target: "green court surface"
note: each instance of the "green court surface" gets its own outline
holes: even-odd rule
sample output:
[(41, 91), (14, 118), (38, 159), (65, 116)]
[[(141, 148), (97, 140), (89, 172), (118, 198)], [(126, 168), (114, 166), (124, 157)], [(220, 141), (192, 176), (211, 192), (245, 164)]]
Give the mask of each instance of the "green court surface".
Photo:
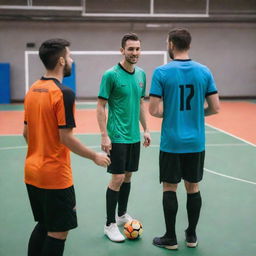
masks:
[[(256, 147), (212, 128), (207, 127), (207, 142), (204, 180), (201, 183), (201, 192), (203, 200), (203, 206), (197, 232), (200, 245), (194, 249), (186, 248), (184, 241), (184, 231), (187, 225), (186, 208), (186, 196), (183, 184), (181, 182), (178, 192), (179, 208), (176, 228), (179, 245), (179, 251), (171, 251), (152, 246), (152, 237), (164, 234), (164, 223), (162, 207), (162, 193), (161, 186), (158, 181), (158, 167), (159, 133), (152, 133), (152, 146), (146, 149), (142, 148), (139, 172), (134, 175), (128, 210), (130, 214), (138, 219), (143, 223), (144, 231), (142, 238), (135, 241), (126, 241), (120, 244), (109, 241), (103, 234), (103, 228), (105, 221), (105, 193), (109, 178), (104, 168), (98, 167), (89, 161), (72, 154), (72, 163), (77, 199), (77, 204), (79, 227), (70, 232), (65, 249), (65, 256), (129, 256), (133, 255), (150, 256), (168, 255), (191, 256), (254, 256), (256, 252), (256, 206), (255, 202), (256, 192), (256, 179), (255, 175), (256, 165)], [(26, 151), (26, 146), (21, 136), (0, 136), (0, 164), (1, 168), (0, 183), (0, 256), (21, 256), (26, 255), (27, 243), (34, 224), (23, 180), (23, 168)], [(78, 135), (79, 139), (92, 148), (99, 150), (100, 138), (96, 133), (92, 135)]]

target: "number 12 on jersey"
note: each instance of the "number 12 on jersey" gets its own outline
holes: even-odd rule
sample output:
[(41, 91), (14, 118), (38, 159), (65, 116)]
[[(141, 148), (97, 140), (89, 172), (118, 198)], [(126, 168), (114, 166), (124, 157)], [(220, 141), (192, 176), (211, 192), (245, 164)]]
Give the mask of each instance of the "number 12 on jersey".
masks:
[[(187, 85), (179, 85), (180, 93), (180, 111), (189, 110), (191, 110), (191, 105), (190, 103), (194, 95), (194, 85), (189, 84)], [(188, 91), (189, 89), (189, 93)], [(188, 96), (185, 96), (186, 95)]]

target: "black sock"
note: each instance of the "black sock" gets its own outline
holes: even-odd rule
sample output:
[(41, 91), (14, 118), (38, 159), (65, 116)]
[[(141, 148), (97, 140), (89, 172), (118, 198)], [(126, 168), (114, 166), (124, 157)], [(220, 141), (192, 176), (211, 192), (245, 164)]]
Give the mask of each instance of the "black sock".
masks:
[(45, 240), (45, 243), (42, 252), (41, 256), (62, 256), (64, 251), (65, 241), (65, 240), (53, 238), (54, 237), (47, 236)]
[(109, 223), (114, 223), (116, 222), (115, 217), (116, 206), (117, 204), (119, 191), (115, 191), (108, 188), (106, 194), (106, 204), (107, 220), (106, 224), (107, 226), (111, 224)]
[(28, 256), (36, 256), (41, 255), (41, 253), (45, 240), (47, 236), (47, 231), (44, 227), (44, 226), (39, 223), (38, 222), (31, 234), (28, 245)]
[(129, 197), (131, 185), (130, 181), (129, 183), (127, 183), (123, 182), (119, 192), (118, 203), (118, 216), (121, 216), (125, 214), (127, 210), (128, 199)]
[(200, 214), (201, 204), (202, 206), (202, 201), (200, 193), (200, 190), (199, 192), (191, 194), (187, 194), (187, 210), (188, 222), (188, 226), (187, 230), (188, 234), (195, 234), (196, 230), (196, 228)]
[(165, 220), (166, 228), (166, 232), (165, 237), (172, 238), (176, 238), (175, 226), (176, 222), (176, 217), (178, 209), (178, 203), (177, 199), (176, 192), (170, 191), (166, 191), (164, 192), (163, 193), (163, 207)]

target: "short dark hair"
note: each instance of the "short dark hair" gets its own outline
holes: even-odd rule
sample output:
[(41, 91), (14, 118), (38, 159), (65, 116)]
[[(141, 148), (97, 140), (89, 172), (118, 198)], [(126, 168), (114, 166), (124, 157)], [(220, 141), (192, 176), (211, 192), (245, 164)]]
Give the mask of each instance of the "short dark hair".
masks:
[(56, 66), (59, 58), (61, 57), (65, 57), (66, 51), (66, 47), (70, 46), (70, 42), (64, 39), (60, 39), (59, 38), (55, 39), (50, 39), (42, 43), (39, 49), (39, 56), (47, 70), (53, 70)]
[(187, 29), (179, 28), (178, 29), (174, 29), (169, 32), (168, 35), (168, 41), (173, 43), (177, 50), (184, 51), (182, 50), (187, 50), (190, 48), (190, 44), (192, 39), (190, 34)]
[(128, 33), (124, 35), (121, 41), (121, 47), (124, 48), (125, 48), (126, 42), (126, 41), (131, 40), (136, 41), (140, 41), (138, 37), (135, 33)]

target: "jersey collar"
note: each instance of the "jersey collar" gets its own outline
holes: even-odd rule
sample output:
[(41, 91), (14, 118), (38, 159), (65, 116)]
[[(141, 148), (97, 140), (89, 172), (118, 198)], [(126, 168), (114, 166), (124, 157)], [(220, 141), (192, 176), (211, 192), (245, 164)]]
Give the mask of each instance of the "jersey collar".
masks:
[(121, 68), (122, 69), (129, 74), (133, 75), (135, 73), (135, 67), (133, 72), (131, 72), (127, 71), (119, 62), (118, 64)]
[(173, 61), (181, 61), (186, 62), (187, 61), (191, 61), (191, 59), (173, 59)]
[(55, 78), (50, 78), (52, 77), (48, 78), (44, 77), (42, 75), (41, 80), (52, 80), (58, 85), (60, 85), (61, 84), (59, 80)]

